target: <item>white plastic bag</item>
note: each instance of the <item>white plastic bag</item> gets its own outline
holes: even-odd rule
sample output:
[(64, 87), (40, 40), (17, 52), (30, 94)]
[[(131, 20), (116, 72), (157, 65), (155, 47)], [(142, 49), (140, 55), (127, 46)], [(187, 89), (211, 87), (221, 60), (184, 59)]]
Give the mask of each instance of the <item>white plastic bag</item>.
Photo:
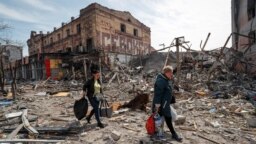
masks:
[(170, 105), (171, 110), (172, 122), (176, 121), (177, 119), (177, 113), (175, 109)]
[(160, 114), (156, 114), (154, 117), (155, 123), (156, 133), (158, 137), (163, 137), (164, 131), (163, 127), (164, 129), (164, 117), (159, 115)]

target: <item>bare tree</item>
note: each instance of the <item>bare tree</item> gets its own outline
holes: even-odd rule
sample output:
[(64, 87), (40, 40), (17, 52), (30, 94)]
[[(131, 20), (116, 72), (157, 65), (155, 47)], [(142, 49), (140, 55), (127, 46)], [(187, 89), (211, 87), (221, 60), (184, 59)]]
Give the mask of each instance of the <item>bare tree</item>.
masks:
[[(7, 38), (0, 37), (0, 86), (2, 91), (4, 91), (5, 79), (4, 75), (5, 75), (4, 67), (4, 63), (3, 61), (5, 56), (4, 53), (4, 49), (7, 47), (3, 45), (1, 45), (2, 42), (6, 44), (9, 43), (10, 39), (9, 41)], [(7, 29), (11, 28), (8, 26), (10, 25), (5, 24), (1, 22), (0, 25), (0, 33), (1, 33)]]
[(9, 63), (11, 76), (12, 81), (11, 85), (12, 89), (12, 94), (14, 101), (16, 98), (16, 92), (17, 88), (16, 83), (16, 78), (17, 74), (16, 73), (18, 65), (18, 61), (15, 61), (14, 65), (11, 64), (13, 63)]
[(4, 69), (3, 54), (3, 48), (1, 48), (0, 51), (0, 86), (2, 91), (4, 91), (5, 79), (4, 77), (5, 73)]
[[(16, 97), (16, 92), (17, 86), (16, 82), (17, 72), (18, 62), (17, 59), (14, 63), (14, 65), (13, 66), (10, 60), (6, 61), (4, 60), (6, 56), (6, 48), (7, 48), (9, 44), (11, 44), (22, 47), (24, 46), (24, 44), (23, 42), (15, 41), (10, 40), (10, 38), (5, 38), (0, 36), (0, 86), (2, 91), (4, 91), (5, 81), (5, 65), (7, 69), (8, 65), (10, 69), (10, 74), (12, 81), (11, 85), (12, 89), (13, 98), (15, 99)], [(0, 34), (6, 31), (6, 30), (12, 28), (7, 24), (3, 24), (5, 23), (0, 22)], [(22, 57), (22, 48), (21, 50), (21, 59)], [(1, 45), (2, 42), (5, 45)]]

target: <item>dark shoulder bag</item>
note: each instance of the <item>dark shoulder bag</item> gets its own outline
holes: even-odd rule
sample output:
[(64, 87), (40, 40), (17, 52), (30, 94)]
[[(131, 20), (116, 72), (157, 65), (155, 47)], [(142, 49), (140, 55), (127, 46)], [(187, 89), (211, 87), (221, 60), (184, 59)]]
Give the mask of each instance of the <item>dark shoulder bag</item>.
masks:
[(99, 110), (100, 108), (99, 112), (101, 117), (106, 117), (110, 118), (112, 115), (112, 109), (113, 108), (109, 107), (109, 105), (106, 99), (104, 99), (100, 101), (100, 106)]

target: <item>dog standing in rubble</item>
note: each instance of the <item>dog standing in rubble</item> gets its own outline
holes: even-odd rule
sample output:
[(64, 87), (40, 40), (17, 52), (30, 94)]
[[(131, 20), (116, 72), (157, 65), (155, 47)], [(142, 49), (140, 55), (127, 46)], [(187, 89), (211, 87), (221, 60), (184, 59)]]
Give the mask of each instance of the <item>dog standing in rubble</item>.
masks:
[(157, 111), (159, 114), (160, 115), (164, 117), (167, 125), (169, 129), (172, 134), (172, 138), (180, 142), (182, 141), (182, 138), (178, 136), (178, 135), (175, 130), (172, 123), (172, 118), (170, 104), (173, 103), (174, 103), (174, 97), (172, 94), (172, 88), (169, 84), (169, 82), (173, 77), (173, 68), (170, 66), (165, 66), (163, 69), (162, 73), (158, 74), (154, 85), (154, 96), (153, 100), (152, 109), (153, 113)]

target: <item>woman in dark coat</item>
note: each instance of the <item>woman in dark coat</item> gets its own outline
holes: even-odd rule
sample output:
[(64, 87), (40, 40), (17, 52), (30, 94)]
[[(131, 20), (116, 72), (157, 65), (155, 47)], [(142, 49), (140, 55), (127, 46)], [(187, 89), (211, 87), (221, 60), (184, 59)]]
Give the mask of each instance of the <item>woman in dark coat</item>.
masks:
[(86, 96), (88, 97), (90, 103), (93, 108), (90, 113), (86, 118), (87, 122), (90, 123), (91, 117), (92, 117), (94, 113), (97, 121), (97, 126), (101, 128), (104, 128), (104, 125), (101, 123), (99, 113), (99, 103), (100, 103), (96, 96), (97, 95), (102, 93), (101, 83), (99, 77), (100, 79), (100, 74), (98, 68), (91, 68), (91, 72), (93, 76), (92, 78), (87, 81), (86, 82), (83, 87), (83, 89), (84, 95), (86, 91), (87, 92)]
[(172, 134), (172, 137), (179, 142), (182, 141), (182, 138), (178, 136), (178, 135), (175, 131), (172, 123), (172, 119), (170, 105), (174, 98), (172, 94), (172, 88), (169, 84), (169, 83), (173, 76), (173, 70), (171, 66), (165, 66), (163, 69), (163, 73), (158, 74), (158, 75), (155, 82), (154, 89), (154, 95), (152, 107), (153, 112), (157, 111), (161, 116), (164, 116), (166, 123)]

